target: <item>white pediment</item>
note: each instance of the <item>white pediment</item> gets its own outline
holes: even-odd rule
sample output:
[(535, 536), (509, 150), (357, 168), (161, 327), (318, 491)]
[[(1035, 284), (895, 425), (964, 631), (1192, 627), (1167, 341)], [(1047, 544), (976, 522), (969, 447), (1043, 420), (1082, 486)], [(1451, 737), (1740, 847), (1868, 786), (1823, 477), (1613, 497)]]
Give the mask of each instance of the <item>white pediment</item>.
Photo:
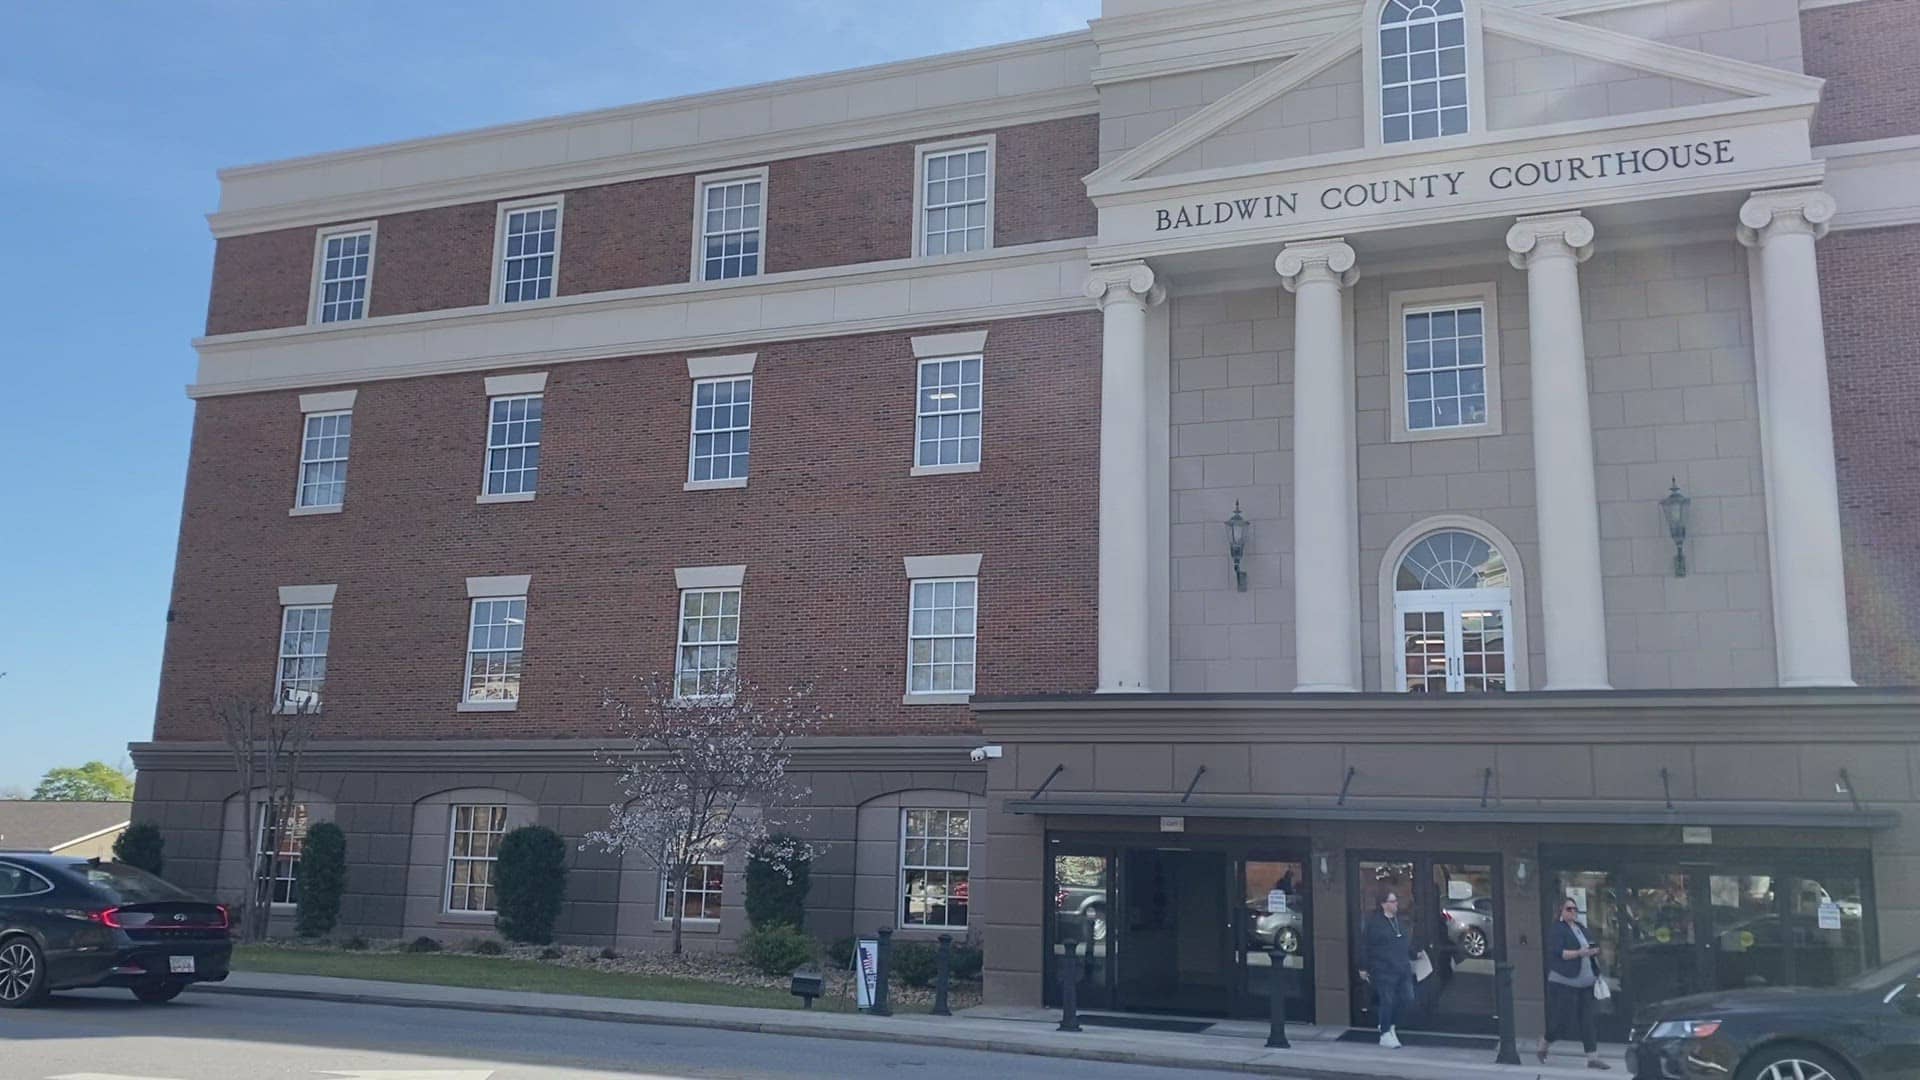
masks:
[[(1649, 123), (1719, 107), (1730, 111), (1818, 104), (1821, 79), (1493, 4), (1480, 6), (1481, 61), (1474, 73), (1485, 101), (1477, 135), (1372, 147), (1380, 155), (1424, 153), (1477, 139), (1511, 140), (1533, 129), (1564, 131), (1568, 123)], [(1368, 97), (1363, 34), (1373, 34), (1371, 14), (1205, 106), (1197, 113), (1111, 161), (1086, 179), (1093, 197), (1168, 185), (1175, 180), (1306, 167), (1328, 155), (1347, 155), (1370, 146), (1378, 105)]]

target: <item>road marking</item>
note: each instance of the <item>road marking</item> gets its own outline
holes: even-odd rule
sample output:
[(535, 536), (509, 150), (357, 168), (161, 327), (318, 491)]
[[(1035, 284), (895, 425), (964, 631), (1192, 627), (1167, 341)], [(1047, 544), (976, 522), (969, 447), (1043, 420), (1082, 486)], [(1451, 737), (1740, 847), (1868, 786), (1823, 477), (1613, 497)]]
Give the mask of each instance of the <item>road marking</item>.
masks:
[(327, 1071), (324, 1075), (344, 1078), (348, 1080), (491, 1080), (494, 1070), (490, 1069), (470, 1070), (363, 1070), (343, 1072)]
[(87, 1073), (74, 1073), (50, 1077), (46, 1080), (172, 1080), (172, 1078), (144, 1076), (136, 1076), (121, 1074)]

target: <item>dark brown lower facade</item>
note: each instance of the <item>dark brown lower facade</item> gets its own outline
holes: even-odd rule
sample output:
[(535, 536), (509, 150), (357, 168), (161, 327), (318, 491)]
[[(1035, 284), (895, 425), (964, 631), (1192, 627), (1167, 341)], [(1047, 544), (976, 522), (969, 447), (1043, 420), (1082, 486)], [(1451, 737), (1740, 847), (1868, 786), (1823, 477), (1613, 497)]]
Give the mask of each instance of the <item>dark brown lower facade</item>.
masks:
[(1566, 899), (1596, 936), (1614, 1000), (1602, 1032), (1619, 1039), (1635, 1007), (1687, 993), (1759, 985), (1830, 985), (1920, 946), (1920, 718), (1915, 695), (1877, 691), (1716, 692), (1498, 695), (1493, 697), (1146, 695), (975, 702), (976, 718), (1003, 754), (989, 773), (987, 863), (977, 883), (987, 938), (987, 1001), (1011, 1004), (1055, 1004), (1064, 970), (1083, 1007), (1264, 1017), (1277, 986), (1295, 1019), (1366, 1028), (1375, 1022), (1373, 997), (1360, 979), (1359, 927), (1391, 890), (1410, 938), (1431, 964), (1405, 1027), (1468, 1035), (1497, 1032), (1497, 965), (1513, 965), (1517, 1030), (1537, 1035), (1544, 1018), (1543, 934)]

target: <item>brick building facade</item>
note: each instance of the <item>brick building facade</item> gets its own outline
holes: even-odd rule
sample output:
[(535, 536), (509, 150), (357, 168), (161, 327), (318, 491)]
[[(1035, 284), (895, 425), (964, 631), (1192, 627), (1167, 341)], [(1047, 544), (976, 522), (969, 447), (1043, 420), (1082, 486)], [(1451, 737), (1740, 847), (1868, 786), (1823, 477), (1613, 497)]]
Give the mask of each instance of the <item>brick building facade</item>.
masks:
[[(1382, 0), (1248, 7), (1223, 0), (1113, 0), (1088, 32), (852, 72), (225, 172), (192, 452), (154, 740), (137, 745), (139, 817), (160, 823), (183, 882), (231, 894), (254, 842), (207, 702), (234, 694), (321, 705), (301, 792), (306, 815), (345, 827), (354, 877), (345, 920), (368, 935), (488, 933), (492, 917), (471, 886), (500, 830), (538, 820), (576, 842), (607, 816), (603, 689), (643, 673), (732, 667), (764, 684), (817, 679), (833, 721), (799, 753), (822, 854), (808, 929), (828, 939), (887, 925), (985, 940), (990, 999), (1039, 1003), (1066, 963), (1094, 1005), (1263, 1014), (1273, 987), (1323, 1024), (1372, 1021), (1349, 964), (1352, 922), (1382, 887), (1398, 888), (1455, 977), (1425, 1004), (1433, 1027), (1487, 1031), (1493, 960), (1518, 963), (1522, 1026), (1539, 1021), (1539, 918), (1559, 894), (1590, 900), (1628, 999), (1743, 981), (1824, 982), (1917, 945), (1920, 629), (1913, 366), (1920, 139), (1901, 62), (1920, 45), (1920, 21), (1902, 0)], [(700, 943), (721, 948), (742, 929), (737, 865), (670, 893), (635, 861), (580, 850), (561, 934), (575, 942), (658, 943), (667, 903), (698, 903)], [(1660, 500), (1691, 498), (1678, 553)], [(1688, 917), (1652, 937), (1655, 901)]]

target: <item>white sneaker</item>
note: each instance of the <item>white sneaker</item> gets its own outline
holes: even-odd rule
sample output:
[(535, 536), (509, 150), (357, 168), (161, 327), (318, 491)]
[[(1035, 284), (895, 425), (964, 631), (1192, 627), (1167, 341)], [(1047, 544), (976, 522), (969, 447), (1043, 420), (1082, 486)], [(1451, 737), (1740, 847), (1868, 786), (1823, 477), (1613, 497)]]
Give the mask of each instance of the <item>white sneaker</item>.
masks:
[(1379, 1044), (1382, 1048), (1393, 1049), (1397, 1049), (1402, 1046), (1393, 1029), (1389, 1029), (1380, 1036)]

